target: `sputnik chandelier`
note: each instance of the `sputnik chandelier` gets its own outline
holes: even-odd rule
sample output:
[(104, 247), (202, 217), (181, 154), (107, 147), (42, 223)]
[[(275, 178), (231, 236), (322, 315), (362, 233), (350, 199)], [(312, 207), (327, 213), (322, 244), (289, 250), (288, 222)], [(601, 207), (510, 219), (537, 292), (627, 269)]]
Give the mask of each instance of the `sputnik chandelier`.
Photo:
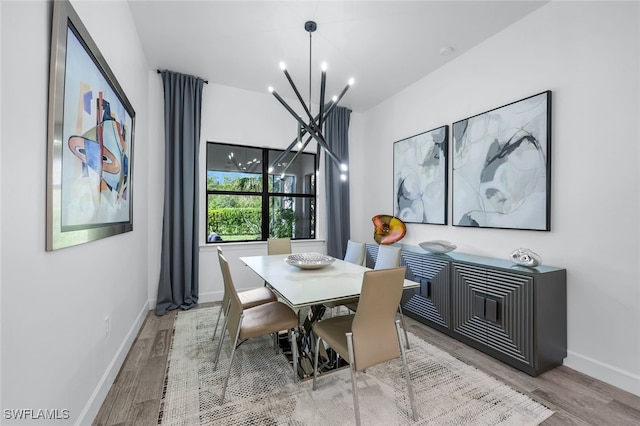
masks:
[[(286, 68), (285, 64), (281, 61), (280, 66), (303, 108), (308, 118), (308, 122), (302, 119), (273, 88), (269, 86), (269, 91), (279, 101), (298, 123), (298, 129), (297, 136), (286, 149), (276, 159), (268, 169), (269, 173), (274, 172), (274, 166), (278, 165), (291, 151), (295, 145), (299, 149), (280, 173), (283, 178), (287, 169), (297, 158), (301, 154), (312, 139), (316, 141), (330, 159), (334, 162), (341, 172), (341, 180), (345, 181), (347, 177), (346, 173), (348, 168), (328, 146), (322, 132), (322, 127), (339, 102), (354, 82), (352, 77), (340, 94), (332, 98), (325, 108), (325, 93), (327, 64), (323, 63), (321, 67), (321, 78), (319, 111), (317, 115), (313, 116), (311, 110), (311, 71), (312, 49), (312, 33), (318, 28), (315, 21), (306, 21), (304, 28), (309, 34), (309, 105), (307, 106)], [(306, 141), (302, 141), (306, 135)]]

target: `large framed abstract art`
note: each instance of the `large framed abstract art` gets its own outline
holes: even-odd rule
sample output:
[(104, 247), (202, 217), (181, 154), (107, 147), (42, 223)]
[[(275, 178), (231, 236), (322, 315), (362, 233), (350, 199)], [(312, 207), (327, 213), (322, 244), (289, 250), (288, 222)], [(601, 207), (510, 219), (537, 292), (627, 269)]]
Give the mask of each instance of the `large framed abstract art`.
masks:
[(46, 250), (55, 250), (130, 231), (133, 227), (132, 191), (133, 149), (135, 112), (105, 60), (69, 2), (56, 0), (53, 5), (52, 40), (50, 69), (47, 178), (47, 225)]
[(457, 122), (453, 124), (452, 137), (453, 141), (452, 204), (454, 226), (497, 228), (550, 231), (551, 91), (546, 91)]
[(447, 176), (448, 126), (442, 126), (414, 136), (398, 141), (394, 143), (393, 189), (394, 193), (394, 215), (406, 223), (447, 224)]

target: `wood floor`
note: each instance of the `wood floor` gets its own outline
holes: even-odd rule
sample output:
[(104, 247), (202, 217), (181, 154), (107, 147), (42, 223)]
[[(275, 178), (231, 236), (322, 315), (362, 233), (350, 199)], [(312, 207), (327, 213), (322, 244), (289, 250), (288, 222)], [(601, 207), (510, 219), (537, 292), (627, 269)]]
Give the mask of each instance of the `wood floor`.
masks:
[[(541, 424), (548, 426), (563, 425), (610, 425), (615, 426), (640, 425), (640, 397), (619, 389), (563, 366), (558, 367), (537, 377), (531, 377), (410, 318), (405, 317), (406, 326), (410, 331), (461, 360), (476, 367), (553, 410), (555, 414)], [(156, 425), (162, 394), (164, 377), (175, 312), (159, 317), (150, 311), (140, 331), (93, 424), (97, 426)], [(200, 309), (214, 304), (210, 303), (199, 305)]]

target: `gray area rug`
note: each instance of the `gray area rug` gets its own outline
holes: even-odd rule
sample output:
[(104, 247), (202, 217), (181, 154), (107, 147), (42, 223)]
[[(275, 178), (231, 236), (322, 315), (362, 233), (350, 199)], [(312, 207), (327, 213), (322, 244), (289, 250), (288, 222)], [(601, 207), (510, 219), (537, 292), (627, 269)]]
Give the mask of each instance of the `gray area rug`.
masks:
[[(172, 344), (166, 371), (164, 395), (157, 424), (165, 425), (355, 425), (349, 368), (318, 376), (317, 391), (311, 391), (311, 380), (294, 382), (291, 366), (284, 355), (275, 353), (271, 337), (252, 339), (242, 344), (237, 350), (224, 404), (220, 404), (220, 395), (231, 352), (231, 343), (226, 335), (217, 371), (213, 371), (213, 356), (218, 339), (213, 343), (211, 339), (219, 307), (212, 307), (179, 312), (175, 320)], [(366, 373), (358, 373), (358, 387), (362, 424), (368, 425), (536, 425), (552, 415), (552, 411), (506, 385), (409, 333), (411, 348), (407, 353), (418, 413), (416, 422), (412, 421), (400, 359), (369, 368)]]

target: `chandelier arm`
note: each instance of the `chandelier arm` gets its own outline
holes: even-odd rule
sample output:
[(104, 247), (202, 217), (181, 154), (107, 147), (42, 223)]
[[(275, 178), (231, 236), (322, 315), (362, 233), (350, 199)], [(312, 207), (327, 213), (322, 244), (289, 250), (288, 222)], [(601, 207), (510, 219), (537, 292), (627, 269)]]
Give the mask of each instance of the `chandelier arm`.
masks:
[(313, 137), (309, 136), (300, 149), (295, 153), (293, 157), (287, 164), (282, 171), (281, 174), (282, 175), (286, 172), (291, 164), (295, 162), (295, 161), (304, 150), (312, 138)]
[(324, 121), (323, 117), (326, 82), (326, 71), (323, 69), (321, 73), (321, 81), (320, 94), (319, 117), (317, 127), (318, 129), (322, 129), (322, 125)]
[[(307, 133), (311, 134), (315, 133), (315, 129), (301, 119), (298, 115), (286, 102), (274, 89), (272, 92), (273, 95), (285, 108), (294, 118), (302, 127)], [(311, 119), (315, 126), (315, 120)]]
[(340, 166), (340, 160), (331, 150), (326, 143), (322, 134), (317, 132), (314, 132), (312, 128), (299, 117), (296, 113), (275, 90), (271, 92), (276, 98), (298, 122), (302, 127), (304, 129), (322, 146), (330, 157)]
[(327, 110), (323, 119), (323, 121), (327, 121), (326, 120), (329, 115), (333, 110), (335, 106), (337, 106), (340, 101), (346, 93), (351, 86), (350, 84), (347, 84), (342, 91), (335, 101), (332, 102), (329, 106)]
[(325, 151), (328, 156), (334, 161), (339, 168), (340, 168), (342, 164), (338, 157), (337, 156), (329, 147), (323, 137), (322, 134), (315, 134), (311, 133), (311, 135), (316, 141)]
[[(293, 148), (298, 142), (298, 137), (296, 137), (284, 151), (272, 162), (271, 166), (273, 169), (273, 166), (283, 159), (286, 155), (290, 153)], [(300, 138), (304, 137), (304, 136), (308, 133), (306, 129), (302, 128), (301, 129), (300, 134)], [(310, 141), (312, 136), (308, 136), (308, 141)], [(319, 119), (316, 115), (315, 120)], [(299, 122), (299, 125), (301, 128), (300, 124)]]
[(305, 103), (297, 87), (293, 81), (290, 75), (285, 68), (283, 71), (286, 77), (298, 99), (306, 113), (310, 121), (313, 122), (313, 126), (314, 130), (320, 132), (320, 128), (316, 124), (316, 119), (313, 118), (311, 113), (309, 109)]

